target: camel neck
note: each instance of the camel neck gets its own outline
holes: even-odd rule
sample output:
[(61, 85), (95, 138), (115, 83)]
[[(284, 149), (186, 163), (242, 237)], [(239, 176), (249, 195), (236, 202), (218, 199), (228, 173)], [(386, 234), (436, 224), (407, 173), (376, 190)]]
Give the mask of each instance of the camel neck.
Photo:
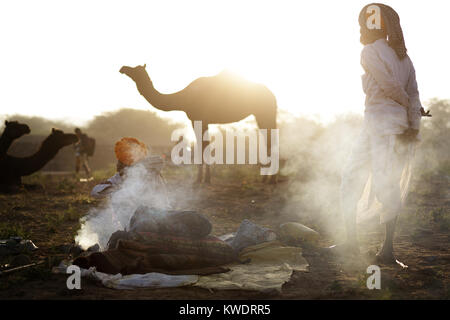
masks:
[(170, 111), (179, 110), (177, 99), (177, 94), (163, 94), (156, 90), (150, 78), (146, 79), (138, 80), (136, 83), (138, 90), (143, 97), (154, 107), (163, 111)]
[(14, 139), (8, 136), (7, 134), (3, 133), (0, 138), (0, 155), (6, 154)]
[(22, 163), (20, 175), (25, 176), (30, 174), (43, 168), (51, 159), (55, 157), (55, 156), (62, 147), (55, 146), (50, 143), (47, 138), (43, 142), (40, 147), (38, 151), (32, 155), (28, 157), (22, 158), (23, 165)]

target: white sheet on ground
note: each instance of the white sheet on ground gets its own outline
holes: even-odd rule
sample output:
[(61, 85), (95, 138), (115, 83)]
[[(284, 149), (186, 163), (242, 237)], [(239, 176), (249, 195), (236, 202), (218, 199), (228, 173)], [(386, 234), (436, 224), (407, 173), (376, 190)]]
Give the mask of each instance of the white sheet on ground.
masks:
[[(95, 267), (87, 269), (80, 268), (82, 278), (86, 278), (100, 282), (106, 287), (114, 289), (128, 289), (151, 288), (164, 288), (185, 286), (195, 284), (198, 280), (198, 275), (169, 275), (155, 272), (144, 274), (133, 274), (124, 276), (120, 273), (115, 275), (108, 274), (96, 271)], [(71, 264), (64, 260), (58, 267), (54, 267), (52, 271), (53, 273), (66, 274), (67, 267)]]
[(301, 253), (301, 248), (284, 246), (278, 241), (270, 241), (246, 248), (242, 250), (239, 256), (241, 260), (251, 259), (250, 263), (244, 264), (233, 264), (225, 266), (231, 269), (229, 272), (204, 276), (200, 276), (198, 282), (194, 286), (210, 289), (223, 290), (234, 289), (264, 291), (274, 289), (281, 291), (282, 285), (289, 281), (293, 271), (308, 271), (309, 264), (304, 258)]

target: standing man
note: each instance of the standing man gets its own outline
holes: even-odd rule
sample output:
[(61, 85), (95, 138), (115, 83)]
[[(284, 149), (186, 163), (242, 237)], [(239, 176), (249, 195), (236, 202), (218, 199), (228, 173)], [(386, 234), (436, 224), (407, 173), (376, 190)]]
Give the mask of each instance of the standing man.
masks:
[(81, 164), (83, 167), (86, 173), (87, 177), (91, 177), (91, 171), (88, 164), (88, 138), (86, 134), (82, 133), (80, 129), (76, 127), (75, 132), (78, 138), (78, 143), (77, 141), (74, 145), (75, 148), (76, 166), (75, 170), (77, 175), (78, 175), (80, 168)]
[(355, 141), (350, 155), (344, 167), (341, 188), (341, 209), (344, 215), (347, 237), (344, 243), (328, 248), (332, 252), (347, 254), (359, 254), (359, 247), (357, 237), (357, 221), (372, 216), (368, 213), (380, 213), (380, 223), (385, 224), (386, 235), (382, 249), (377, 253), (376, 260), (381, 263), (399, 263), (394, 256), (393, 241), (397, 219), (407, 194), (411, 171), (410, 165), (413, 158), (415, 145), (418, 140), (421, 115), (430, 115), (424, 112), (420, 102), (414, 67), (407, 53), (398, 14), (388, 5), (373, 3), (365, 6), (359, 14), (360, 40), (364, 47), (361, 54), (361, 63), (365, 73), (362, 77), (363, 89), (366, 95), (364, 125), (362, 131)]

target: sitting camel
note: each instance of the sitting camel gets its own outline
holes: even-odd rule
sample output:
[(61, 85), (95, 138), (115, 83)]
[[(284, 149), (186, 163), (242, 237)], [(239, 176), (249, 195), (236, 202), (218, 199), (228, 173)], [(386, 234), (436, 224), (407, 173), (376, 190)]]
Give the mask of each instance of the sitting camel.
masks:
[(32, 155), (27, 157), (15, 157), (7, 154), (3, 157), (0, 158), (0, 190), (6, 192), (11, 191), (21, 186), (21, 177), (29, 175), (39, 170), (47, 164), (50, 160), (54, 158), (60, 149), (74, 143), (79, 140), (75, 134), (67, 134), (62, 131), (53, 128), (51, 133), (42, 143), (38, 151)]
[[(144, 66), (132, 67), (124, 66), (120, 69), (120, 73), (127, 75), (134, 81), (140, 94), (155, 108), (165, 111), (184, 111), (194, 127), (194, 121), (202, 121), (202, 133), (206, 133), (209, 124), (223, 124), (237, 122), (253, 114), (260, 129), (267, 129), (267, 152), (271, 154), (271, 129), (276, 129), (277, 104), (274, 94), (264, 85), (250, 82), (227, 72), (222, 72), (215, 76), (198, 78), (181, 91), (171, 94), (161, 94), (155, 88)], [(205, 182), (210, 182), (210, 167), (206, 164), (206, 171)], [(203, 173), (201, 164), (198, 173), (197, 182), (201, 182)], [(198, 142), (202, 144), (202, 155), (207, 145), (205, 141)], [(270, 182), (276, 184), (276, 175), (272, 175)]]
[(20, 123), (16, 121), (9, 121), (5, 120), (5, 128), (0, 138), (0, 157), (4, 156), (7, 152), (13, 141), (21, 137), (26, 134), (29, 134), (30, 132), (28, 125)]

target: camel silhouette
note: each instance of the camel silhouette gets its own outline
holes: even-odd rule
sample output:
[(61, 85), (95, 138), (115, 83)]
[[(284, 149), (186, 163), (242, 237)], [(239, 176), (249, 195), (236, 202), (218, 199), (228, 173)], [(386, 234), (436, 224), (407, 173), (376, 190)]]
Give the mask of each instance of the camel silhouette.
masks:
[[(250, 115), (254, 115), (259, 129), (268, 129), (267, 140), (267, 148), (269, 155), (271, 151), (271, 130), (276, 128), (277, 105), (275, 95), (264, 85), (250, 82), (226, 71), (210, 77), (202, 77), (195, 80), (182, 90), (171, 94), (162, 94), (156, 90), (146, 70), (146, 65), (133, 67), (123, 66), (119, 72), (128, 76), (134, 81), (140, 94), (155, 108), (165, 111), (184, 111), (194, 126), (194, 121), (202, 121), (202, 133), (206, 133), (209, 124), (225, 124), (239, 121)], [(203, 165), (200, 164), (196, 181), (201, 183), (203, 174)], [(210, 167), (206, 164), (205, 182), (210, 183)], [(270, 178), (270, 183), (276, 183), (276, 174)], [(202, 141), (202, 154), (207, 145), (205, 141)]]
[(21, 177), (29, 175), (39, 170), (47, 164), (50, 160), (54, 158), (60, 149), (74, 143), (79, 140), (75, 134), (67, 134), (62, 131), (53, 128), (51, 133), (42, 143), (38, 151), (32, 155), (27, 157), (15, 157), (7, 154), (3, 157), (0, 158), (0, 191), (5, 192), (13, 191), (22, 185)]
[(13, 142), (15, 140), (26, 134), (29, 134), (30, 132), (28, 125), (20, 123), (17, 121), (9, 121), (5, 120), (5, 128), (0, 138), (0, 157), (4, 156)]

